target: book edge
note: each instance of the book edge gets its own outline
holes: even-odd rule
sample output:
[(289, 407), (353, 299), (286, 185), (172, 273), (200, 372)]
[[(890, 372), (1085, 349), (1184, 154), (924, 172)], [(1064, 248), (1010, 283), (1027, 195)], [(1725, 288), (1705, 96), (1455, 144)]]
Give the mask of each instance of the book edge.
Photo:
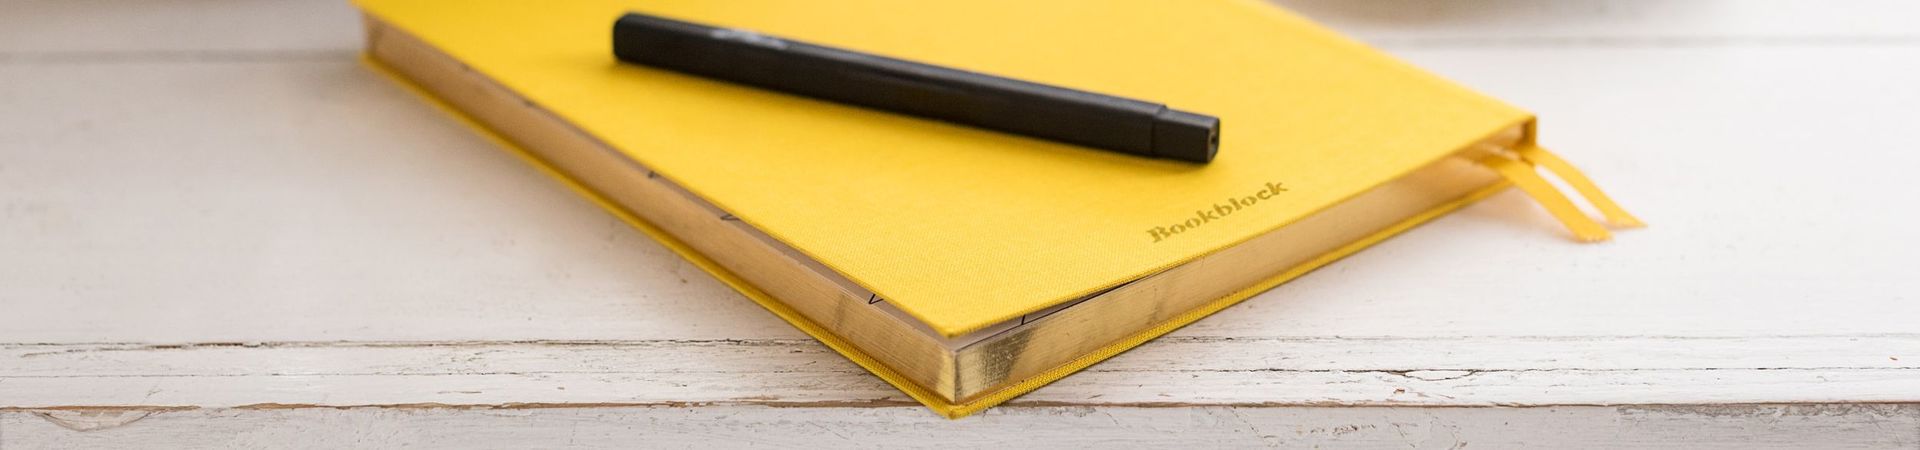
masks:
[(363, 66), (389, 79), (480, 134), (500, 148), (518, 157), (648, 236), (777, 316), (888, 383), (931, 410), (950, 419), (958, 419), (1006, 402), (1246, 300), (1258, 294), (1420, 225), (1507, 189), (1511, 184), (1501, 181), (1461, 198), (1428, 210), (1259, 282), (1042, 373), (968, 402), (949, 402), (911, 382), (826, 329), (806, 318), (664, 231), (620, 207), (497, 133), (371, 57), (363, 54), (360, 59)]
[[(361, 62), (372, 70), (386, 76), (456, 119), (481, 132), (482, 136), (514, 154), (647, 235), (796, 327), (889, 383), (927, 407), (949, 418), (960, 418), (1005, 402), (1210, 315), (1414, 227), (1504, 190), (1510, 183), (1502, 181), (1455, 200), (1419, 213), (1389, 227), (1342, 246), (1280, 273), (1063, 364), (970, 401), (951, 402), (913, 383), (828, 330), (816, 324), (671, 235), (631, 213), (500, 135), (495, 131), (368, 55), (362, 54)], [(1533, 135), (1530, 125), (1525, 136), (1530, 140)], [(1532, 124), (1530, 114), (1525, 122)]]
[(1069, 362), (975, 400), (955, 405), (952, 413), (947, 413), (950, 418), (962, 417), (1007, 401), (1031, 391), (1197, 321), (1352, 254), (1432, 220), (1512, 187), (1509, 182), (1502, 180), (1466, 196), (1419, 213), (1389, 227), (1331, 251), (1255, 284), (1213, 301)]

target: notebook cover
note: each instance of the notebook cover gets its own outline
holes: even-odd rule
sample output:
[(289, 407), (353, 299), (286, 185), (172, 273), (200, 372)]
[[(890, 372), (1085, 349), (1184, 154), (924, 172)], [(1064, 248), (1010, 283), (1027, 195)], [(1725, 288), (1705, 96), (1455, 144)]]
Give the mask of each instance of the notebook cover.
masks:
[[(986, 0), (964, 2), (708, 0), (534, 2), (503, 0), (360, 0), (366, 12), (421, 38), (739, 218), (861, 284), (944, 335), (959, 335), (1165, 269), (1265, 233), (1448, 155), (1499, 130), (1529, 122), (1530, 114), (1424, 73), (1276, 8), (1249, 0), (1081, 0), (1041, 2)], [(1206, 165), (1140, 158), (856, 108), (618, 63), (611, 57), (610, 26), (628, 10), (762, 32), (863, 51), (1157, 102), (1223, 119), (1220, 157)], [(1200, 210), (1277, 185), (1286, 191), (1226, 216), (1210, 217)]]
[(1404, 231), (1506, 189), (1509, 184), (1499, 183), (1463, 198), (1427, 211), (1262, 281), (1108, 345), (1061, 365), (987, 395), (965, 402), (950, 401), (917, 385), (824, 327), (817, 324), (673, 236), (626, 210), (509, 140), (374, 60), (362, 59), (368, 66), (386, 75), (436, 106), (479, 131), (497, 145), (522, 158), (637, 229), (648, 235), (766, 309), (890, 384), (936, 413), (951, 419), (961, 418), (1010, 400), (1205, 317)]

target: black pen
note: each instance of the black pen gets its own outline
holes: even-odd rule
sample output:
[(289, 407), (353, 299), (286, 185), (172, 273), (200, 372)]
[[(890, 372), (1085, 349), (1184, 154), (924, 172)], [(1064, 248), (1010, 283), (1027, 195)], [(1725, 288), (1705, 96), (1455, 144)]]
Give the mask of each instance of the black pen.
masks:
[(1215, 117), (1171, 109), (1162, 104), (1087, 92), (884, 57), (774, 37), (743, 30), (714, 27), (630, 12), (616, 22), (613, 34), (614, 53), (622, 61), (826, 100), (1136, 155), (1206, 163), (1217, 153), (1220, 120)]

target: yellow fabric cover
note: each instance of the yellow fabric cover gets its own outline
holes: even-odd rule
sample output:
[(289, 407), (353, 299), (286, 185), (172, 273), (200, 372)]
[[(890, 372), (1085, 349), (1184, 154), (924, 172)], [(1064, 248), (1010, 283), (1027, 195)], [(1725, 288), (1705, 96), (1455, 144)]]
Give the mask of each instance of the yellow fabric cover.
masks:
[[(533, 2), (517, 0), (359, 0), (365, 11), (418, 36), (744, 220), (845, 275), (946, 335), (962, 334), (1163, 269), (1267, 232), (1531, 118), (1527, 113), (1434, 77), (1275, 8), (1249, 0), (1110, 0), (921, 2), (889, 0), (677, 0)], [(616, 17), (629, 10), (731, 27), (914, 60), (1165, 103), (1180, 109), (1216, 115), (1224, 121), (1220, 156), (1209, 166), (1145, 159), (855, 108), (618, 63), (610, 52), (610, 28)], [(1156, 242), (1149, 230), (1182, 222), (1217, 203), (1258, 192), (1272, 182), (1287, 188), (1275, 198)]]
[[(749, 220), (884, 294), (945, 333), (959, 333), (1072, 296), (1064, 283), (1133, 278), (1272, 229), (1510, 125), (1526, 124), (1521, 145), (1481, 160), (1539, 201), (1580, 240), (1605, 240), (1609, 234), (1540, 175), (1538, 166), (1566, 182), (1615, 227), (1643, 226), (1569, 164), (1533, 143), (1531, 116), (1436, 80), (1264, 5), (1231, 2), (1045, 4), (973, 3), (971, 8), (872, 1), (801, 2), (649, 2), (632, 9), (775, 32), (816, 41), (1139, 97), (1247, 121), (1226, 140), (1238, 168), (1140, 160), (830, 105), (612, 64), (604, 34), (561, 25), (611, 19), (625, 8), (609, 3), (542, 5), (414, 0), (361, 0), (368, 12), (423, 38)], [(1500, 184), (1424, 213), (1014, 385), (966, 403), (953, 403), (931, 394), (665, 233), (548, 167), (549, 172), (770, 310), (946, 417), (964, 416), (1021, 395), (1506, 187)], [(1151, 240), (1150, 228), (1184, 221), (1183, 196), (1196, 209), (1212, 206), (1207, 196), (1243, 196), (1269, 183), (1285, 184), (1285, 195), (1217, 221), (1143, 247), (1126, 239), (1125, 222), (1172, 210), (1171, 219), (1135, 229)], [(495, 137), (500, 144), (547, 168), (523, 149)], [(837, 164), (898, 171), (867, 174)], [(913, 294), (919, 289), (944, 289), (949, 297)]]
[(752, 300), (895, 387), (938, 414), (955, 420), (1012, 399), (1179, 328), (1415, 226), (1505, 189), (1505, 184), (1496, 185), (1459, 200), (1422, 213), (1394, 226), (1320, 256), (1313, 260), (1151, 327), (1037, 375), (971, 401), (952, 402), (922, 388), (824, 327), (814, 322), (675, 238), (547, 164), (532, 153), (496, 133), (376, 62), (368, 59), (368, 65), (410, 88), (426, 99), (485, 134), (488, 138), (559, 180), (626, 222), (652, 237)]

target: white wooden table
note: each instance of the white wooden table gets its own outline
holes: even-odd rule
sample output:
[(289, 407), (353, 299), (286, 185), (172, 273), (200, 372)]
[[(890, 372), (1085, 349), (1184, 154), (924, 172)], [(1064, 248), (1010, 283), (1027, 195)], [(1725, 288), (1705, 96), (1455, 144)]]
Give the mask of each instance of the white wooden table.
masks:
[(1283, 3), (1441, 74), (1541, 113), (1544, 141), (1581, 165), (1653, 226), (1599, 246), (1575, 245), (1517, 192), (1497, 196), (974, 418), (948, 422), (921, 407), (357, 62), (358, 17), (341, 2), (0, 0), (0, 448), (198, 446), (818, 445), (916, 447), (962, 444), (1323, 446), (1493, 448), (1521, 445), (1920, 448), (1920, 179), (1920, 5), (1910, 1), (1718, 0), (1291, 1)]

